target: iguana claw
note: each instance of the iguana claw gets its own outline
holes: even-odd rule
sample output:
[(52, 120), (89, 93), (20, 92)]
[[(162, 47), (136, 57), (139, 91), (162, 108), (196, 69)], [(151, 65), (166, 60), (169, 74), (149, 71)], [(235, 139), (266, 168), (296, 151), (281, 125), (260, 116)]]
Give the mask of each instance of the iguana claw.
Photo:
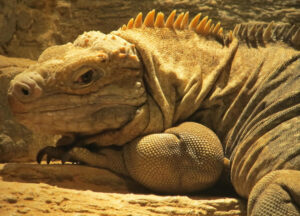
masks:
[(74, 161), (68, 154), (68, 151), (72, 148), (69, 146), (60, 146), (56, 147), (50, 146), (46, 146), (48, 147), (45, 147), (38, 152), (36, 159), (39, 164), (40, 164), (44, 156), (47, 155), (47, 164), (49, 164), (52, 159), (56, 159), (61, 160), (63, 164), (67, 161), (75, 162)]

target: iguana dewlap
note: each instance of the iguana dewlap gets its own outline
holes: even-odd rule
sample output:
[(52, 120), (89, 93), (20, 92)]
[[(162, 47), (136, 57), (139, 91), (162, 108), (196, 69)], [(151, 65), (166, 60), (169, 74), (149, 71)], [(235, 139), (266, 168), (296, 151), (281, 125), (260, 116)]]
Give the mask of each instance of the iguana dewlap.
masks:
[(107, 35), (94, 31), (85, 33), (77, 38), (73, 43), (51, 47), (44, 51), (36, 64), (14, 78), (9, 89), (9, 101), (16, 118), (27, 127), (37, 131), (63, 135), (55, 147), (47, 147), (41, 150), (37, 157), (39, 163), (45, 154), (48, 162), (54, 158), (64, 161), (77, 161), (89, 165), (108, 169), (131, 177), (145, 186), (158, 192), (183, 193), (198, 191), (211, 186), (218, 180), (224, 165), (224, 153), (230, 160), (230, 171), (232, 184), (240, 195), (249, 199), (248, 208), (248, 215), (299, 215), (300, 195), (300, 34), (299, 28), (273, 24), (265, 25), (246, 24), (237, 26), (234, 31), (224, 35), (219, 23), (213, 26), (207, 16), (200, 20), (200, 13), (189, 22), (189, 13), (183, 13), (177, 16), (174, 10), (166, 20), (161, 12), (156, 15), (154, 9), (142, 20), (142, 13), (120, 29)]

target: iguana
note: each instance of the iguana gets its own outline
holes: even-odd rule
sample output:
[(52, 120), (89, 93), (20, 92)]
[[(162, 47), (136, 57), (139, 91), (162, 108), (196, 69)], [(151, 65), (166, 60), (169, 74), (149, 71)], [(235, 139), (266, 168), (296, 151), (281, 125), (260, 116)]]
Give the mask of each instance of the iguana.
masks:
[(215, 26), (207, 16), (200, 20), (200, 13), (189, 22), (189, 13), (181, 13), (176, 18), (176, 11), (172, 12), (165, 21), (163, 13), (151, 10), (143, 20), (141, 13), (118, 30), (106, 35), (98, 31), (90, 31), (79, 36), (74, 42), (48, 48), (40, 56), (37, 64), (15, 77), (11, 84), (8, 94), (10, 104), (16, 118), (27, 127), (37, 131), (63, 135), (55, 147), (46, 147), (37, 154), (38, 163), (46, 154), (48, 163), (53, 159), (82, 163), (87, 165), (109, 169), (117, 173), (129, 176), (146, 187), (154, 191), (175, 194), (194, 192), (210, 187), (218, 180), (224, 167), (229, 164), (231, 182), (239, 195), (248, 199), (248, 215), (299, 215), (300, 197), (300, 35), (300, 28), (273, 24), (241, 24), (236, 26), (234, 30), (224, 34), (219, 22)]

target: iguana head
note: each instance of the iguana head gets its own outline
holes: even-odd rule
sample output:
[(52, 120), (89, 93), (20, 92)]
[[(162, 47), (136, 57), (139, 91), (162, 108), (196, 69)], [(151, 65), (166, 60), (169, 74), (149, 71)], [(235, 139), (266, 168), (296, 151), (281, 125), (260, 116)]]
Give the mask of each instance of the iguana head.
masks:
[(17, 120), (33, 130), (42, 132), (59, 134), (72, 133), (76, 133), (88, 135), (115, 130), (125, 126), (134, 119), (136, 115), (140, 112), (147, 99), (143, 79), (143, 67), (134, 46), (121, 38), (115, 35), (110, 36), (97, 32), (92, 31), (79, 36), (74, 42), (59, 46), (54, 46), (47, 49), (40, 56), (37, 63), (22, 73), (18, 75), (12, 80), (8, 94), (11, 107)]

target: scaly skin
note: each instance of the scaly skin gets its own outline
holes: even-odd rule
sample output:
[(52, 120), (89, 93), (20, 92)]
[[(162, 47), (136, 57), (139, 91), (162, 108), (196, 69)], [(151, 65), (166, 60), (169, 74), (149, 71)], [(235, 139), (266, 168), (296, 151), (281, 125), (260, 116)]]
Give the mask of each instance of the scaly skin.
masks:
[[(158, 14), (154, 21), (155, 14), (152, 10), (142, 23), (141, 14), (119, 30), (106, 35), (99, 32), (88, 32), (78, 37), (73, 43), (49, 48), (40, 56), (37, 64), (15, 78), (11, 83), (9, 94), (9, 101), (16, 117), (21, 123), (34, 130), (63, 135), (55, 147), (47, 147), (41, 150), (37, 158), (39, 163), (46, 154), (48, 162), (55, 157), (64, 161), (76, 161), (92, 166), (105, 168), (129, 176), (154, 191), (172, 193), (184, 193), (202, 190), (213, 185), (218, 180), (224, 165), (224, 148), (226, 157), (230, 158), (230, 168), (232, 184), (240, 195), (249, 199), (248, 215), (299, 215), (300, 181), (294, 181), (300, 177), (300, 51), (300, 31), (295, 28), (273, 27), (273, 23), (266, 26), (242, 25), (224, 37), (219, 24), (212, 28), (206, 17), (199, 22), (199, 15), (188, 23), (188, 13), (180, 15), (174, 22), (175, 13), (171, 13), (165, 23), (162, 13)], [(113, 146), (120, 146), (117, 150)]]

